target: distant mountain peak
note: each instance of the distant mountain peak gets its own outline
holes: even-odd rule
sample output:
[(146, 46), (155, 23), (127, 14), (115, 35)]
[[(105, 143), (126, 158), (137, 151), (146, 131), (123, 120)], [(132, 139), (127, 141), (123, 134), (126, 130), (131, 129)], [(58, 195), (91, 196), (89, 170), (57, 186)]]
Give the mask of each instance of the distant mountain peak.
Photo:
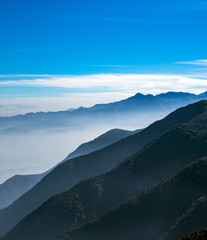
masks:
[(132, 97), (140, 97), (145, 95), (141, 93), (137, 93)]
[(196, 95), (191, 93), (179, 91), (179, 92), (172, 91), (168, 91), (170, 92), (162, 93), (155, 96), (182, 96), (186, 95), (191, 96), (196, 96)]
[(130, 97), (125, 100), (122, 101), (133, 100), (140, 100), (146, 98), (154, 98), (155, 96), (151, 94), (148, 94), (136, 93), (134, 96)]

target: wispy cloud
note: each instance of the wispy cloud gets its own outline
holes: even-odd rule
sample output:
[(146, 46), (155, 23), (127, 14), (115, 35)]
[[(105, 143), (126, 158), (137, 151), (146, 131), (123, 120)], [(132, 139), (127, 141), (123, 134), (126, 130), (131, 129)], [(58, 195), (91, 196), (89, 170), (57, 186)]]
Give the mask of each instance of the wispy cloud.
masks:
[(178, 64), (185, 64), (192, 65), (203, 66), (207, 66), (207, 59), (198, 59), (200, 60), (187, 61), (175, 62)]
[(133, 68), (138, 67), (140, 66), (132, 65), (106, 65), (102, 64), (100, 65), (88, 65), (86, 66), (97, 67), (106, 67), (109, 68), (107, 67), (112, 68)]
[(203, 67), (204, 68), (196, 68), (193, 70), (198, 71), (203, 71), (207, 72), (207, 68)]
[(33, 78), (39, 77), (41, 78), (52, 77), (53, 75), (53, 77), (56, 75), (44, 74), (0, 74), (0, 79), (10, 79), (8, 78), (12, 79), (10, 78), (19, 79), (28, 77)]
[[(0, 105), (13, 104), (19, 104), (25, 106), (35, 106), (37, 109), (29, 109), (32, 111), (51, 111), (64, 110), (69, 108), (82, 106), (87, 107), (91, 106), (97, 103), (106, 103), (123, 99), (131, 96), (139, 92), (145, 94), (156, 94), (169, 91), (179, 91), (196, 93), (200, 93), (207, 90), (207, 75), (203, 71), (202, 74), (189, 75), (151, 74), (102, 74), (78, 76), (64, 75), (21, 75), (15, 76), (1, 75), (0, 88), (4, 86), (4, 91), (0, 98)], [(8, 108), (6, 113), (1, 111), (1, 115), (13, 115), (20, 113), (28, 112), (29, 108), (18, 108), (14, 111)], [(28, 91), (28, 88), (40, 88), (41, 94), (29, 96), (28, 93), (26, 97), (23, 93)], [(52, 90), (52, 94), (47, 95), (48, 90)], [(17, 97), (16, 92), (20, 92), (20, 96)], [(13, 88), (13, 92), (9, 91)], [(8, 93), (8, 97), (4, 96)]]
[[(205, 86), (207, 88), (207, 77), (205, 74), (199, 75), (178, 75), (156, 74), (95, 74), (93, 75), (74, 76), (68, 75), (43, 75), (41, 78), (40, 75), (31, 75), (29, 79), (29, 75), (22, 75), (22, 79), (12, 79), (12, 77), (0, 81), (0, 86), (13, 86), (48, 87), (54, 87), (70, 89), (81, 89), (90, 90), (90, 89), (107, 91), (111, 90), (116, 91), (122, 91), (126, 92), (132, 91), (148, 93), (154, 93), (171, 90), (177, 91), (180, 90), (188, 91), (189, 90), (193, 91), (196, 85), (196, 88)], [(200, 60), (202, 64), (207, 64), (207, 60)]]

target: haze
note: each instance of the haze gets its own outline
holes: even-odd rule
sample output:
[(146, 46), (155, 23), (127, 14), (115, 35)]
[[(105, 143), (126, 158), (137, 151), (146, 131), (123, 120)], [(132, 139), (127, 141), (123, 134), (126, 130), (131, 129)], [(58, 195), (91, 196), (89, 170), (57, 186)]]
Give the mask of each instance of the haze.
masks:
[(79, 145), (84, 142), (88, 141), (94, 138), (103, 133), (104, 129), (97, 129), (99, 128), (93, 130), (89, 129), (85, 129), (70, 131), (55, 131), (47, 133), (43, 133), (43, 132), (23, 134), (0, 135), (0, 150), (1, 154), (0, 163), (1, 167), (0, 174), (0, 183), (1, 183), (10, 177), (16, 174), (31, 174), (44, 172), (62, 160)]

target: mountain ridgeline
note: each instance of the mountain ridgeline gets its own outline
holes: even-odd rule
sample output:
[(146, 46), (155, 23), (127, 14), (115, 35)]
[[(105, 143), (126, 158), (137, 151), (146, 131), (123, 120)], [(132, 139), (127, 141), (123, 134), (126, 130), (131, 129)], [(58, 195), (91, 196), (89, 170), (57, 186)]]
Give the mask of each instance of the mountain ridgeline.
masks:
[(67, 156), (63, 161), (65, 161), (79, 156), (88, 154), (90, 153), (101, 149), (112, 144), (117, 141), (121, 139), (136, 133), (140, 132), (141, 130), (130, 131), (121, 129), (112, 129), (101, 135), (93, 140), (86, 143), (81, 144), (78, 148)]
[[(207, 169), (206, 158), (201, 158), (207, 156), (207, 101), (202, 101), (174, 111), (162, 120), (155, 122), (143, 131), (123, 139), (101, 150), (82, 157), (67, 161), (59, 166), (50, 173), (34, 188), (8, 208), (0, 212), (0, 218), (4, 220), (2, 233), (10, 229), (29, 212), (31, 212), (1, 239), (7, 240), (24, 240), (28, 239), (49, 240), (60, 234), (56, 239), (72, 239), (76, 240), (89, 239), (109, 240), (114, 239), (139, 239), (151, 240), (164, 236), (172, 227), (178, 218), (187, 211), (196, 200), (206, 194), (206, 175), (204, 174)], [(108, 160), (113, 161), (116, 156), (120, 160), (113, 163), (114, 167), (111, 171), (97, 175), (100, 171), (95, 170), (97, 177), (90, 173), (91, 178), (81, 181), (72, 188), (72, 184), (62, 189), (62, 185), (72, 181), (70, 171), (76, 169), (76, 177), (80, 172), (80, 167), (86, 171), (88, 165), (92, 168), (95, 163), (103, 164)], [(49, 189), (50, 193), (43, 197), (46, 201), (40, 206), (43, 198), (37, 202), (38, 194)], [(22, 214), (22, 207), (30, 204), (30, 208)], [(48, 201), (46, 198), (64, 190), (68, 191), (53, 196)], [(31, 207), (31, 196), (36, 203), (35, 207)], [(55, 189), (54, 185), (57, 181), (60, 185)], [(20, 217), (13, 220), (16, 215), (22, 215)], [(107, 171), (103, 166), (102, 172)], [(32, 212), (39, 205), (40, 207)], [(96, 161), (92, 161), (95, 157)]]
[[(139, 195), (115, 208), (102, 217), (81, 227), (74, 230), (64, 232), (55, 239), (58, 240), (68, 239), (73, 240), (79, 240), (83, 239), (88, 240), (93, 240), (98, 239), (103, 240), (108, 239), (106, 240), (118, 239), (123, 240), (128, 239), (132, 240), (139, 239), (148, 240), (159, 239), (187, 209), (189, 209), (196, 200), (207, 193), (207, 177), (206, 173), (207, 169), (207, 158), (203, 158), (187, 166), (186, 168), (179, 172), (174, 176), (164, 181), (152, 188), (144, 191)], [(206, 213), (207, 212), (202, 212), (201, 219)]]
[[(40, 180), (54, 168), (51, 169), (41, 174), (25, 175), (16, 175), (13, 177), (9, 179), (2, 184), (0, 184), (0, 209), (8, 206), (38, 183)], [(138, 132), (141, 130), (131, 131), (130, 131), (119, 129), (113, 129), (90, 141), (81, 145), (74, 151), (67, 156), (62, 162), (79, 156), (91, 153), (91, 152), (96, 151), (109, 145), (123, 138)]]
[[(28, 113), (24, 115), (19, 115), (12, 117), (0, 117), (0, 134), (6, 134), (14, 132), (22, 133), (33, 131), (40, 129), (61, 129), (66, 127), (74, 129), (75, 128), (86, 127), (103, 124), (111, 128), (117, 127), (121, 128), (129, 126), (133, 127), (133, 129), (145, 127), (152, 122), (165, 116), (175, 109), (197, 101), (207, 99), (207, 92), (197, 95), (188, 93), (176, 92), (169, 92), (154, 96), (149, 94), (145, 95), (139, 93), (127, 99), (120, 101), (107, 104), (98, 104), (89, 108), (79, 107), (81, 108), (66, 111), (54, 112), (48, 112)], [(142, 125), (144, 121), (145, 126)], [(133, 120), (137, 118), (137, 121)]]
[(142, 131), (138, 133), (123, 139), (107, 147), (89, 154), (69, 160), (61, 164), (48, 174), (35, 186), (18, 199), (11, 205), (0, 212), (0, 222), (2, 223), (0, 226), (0, 235), (2, 235), (13, 227), (23, 218), (38, 207), (45, 201), (54, 195), (70, 189), (81, 180), (85, 179), (110, 170), (124, 160), (137, 152), (153, 139), (167, 131), (174, 125), (180, 123), (184, 123), (201, 114), (205, 111), (205, 103), (193, 106), (188, 106), (185, 108), (181, 108), (172, 113), (162, 120), (156, 122), (151, 125)]
[[(64, 128), (73, 129), (85, 124), (88, 126), (92, 123), (94, 125), (98, 124), (99, 125), (104, 124), (111, 128), (115, 126), (122, 126), (123, 124), (129, 126), (131, 122), (134, 127), (142, 125), (146, 126), (154, 120), (159, 119), (174, 109), (181, 106), (203, 99), (207, 99), (207, 92), (197, 95), (188, 93), (176, 92), (169, 92), (154, 96), (149, 94), (147, 95), (137, 94), (134, 96), (121, 101), (107, 104), (98, 104), (90, 108), (82, 108), (59, 112), (37, 113), (30, 113), (13, 117), (0, 117), (0, 134), (12, 135), (14, 134), (17, 139), (19, 134), (30, 134), (31, 131), (37, 132), (41, 129), (49, 129), (53, 131)], [(25, 175), (17, 175), (9, 179), (0, 185), (0, 208), (4, 208), (8, 206), (18, 198), (38, 183), (48, 172), (48, 171), (41, 174)], [(85, 145), (84, 144), (64, 159), (64, 161), (85, 154), (95, 151), (113, 143), (113, 136), (110, 136), (110, 132), (101, 140), (97, 139), (90, 146), (90, 142)], [(119, 134), (114, 131), (111, 135), (115, 135), (114, 142), (118, 140)], [(120, 136), (126, 137), (123, 131)], [(104, 144), (104, 141), (108, 141), (108, 144)], [(80, 124), (81, 119), (85, 120)], [(91, 119), (88, 123), (87, 119)]]

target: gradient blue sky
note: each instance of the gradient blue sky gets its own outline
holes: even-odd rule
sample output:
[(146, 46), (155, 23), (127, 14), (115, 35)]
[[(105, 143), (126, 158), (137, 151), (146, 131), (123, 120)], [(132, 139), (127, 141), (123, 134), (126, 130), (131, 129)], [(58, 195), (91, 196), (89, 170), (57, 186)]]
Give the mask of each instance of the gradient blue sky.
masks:
[(183, 71), (184, 66), (172, 65), (173, 62), (186, 61), (197, 59), (205, 59), (207, 47), (207, 1), (197, 0), (148, 0), (136, 1), (128, 0), (124, 1), (114, 0), (97, 1), (92, 0), (0, 0), (0, 31), (1, 35), (0, 46), (0, 59), (1, 73), (42, 74), (81, 74), (111, 72), (160, 72)]
[[(54, 85), (51, 90), (51, 84), (47, 85), (35, 84), (36, 78), (54, 79), (55, 75), (59, 80), (63, 76), (73, 75), (78, 82), (77, 77), (99, 75), (107, 78), (107, 74), (147, 74), (188, 75), (190, 78), (195, 75), (201, 77), (206, 76), (207, 56), (207, 0), (149, 0), (137, 1), (129, 0), (125, 1), (107, 0), (103, 1), (85, 0), (0, 0), (0, 83), (4, 83), (0, 87), (0, 106), (11, 105), (15, 103), (17, 98), (64, 97), (66, 93), (85, 93), (93, 92), (102, 93), (114, 91), (120, 93), (120, 89), (114, 88), (109, 84), (95, 84), (84, 88), (71, 86)], [(153, 93), (152, 87), (139, 90), (138, 83), (134, 92), (148, 92)], [(191, 85), (187, 88), (176, 89), (196, 91), (195, 84), (193, 89)], [(32, 84), (23, 84), (24, 79), (30, 80)], [(206, 84), (201, 84), (200, 92), (206, 88)], [(76, 106), (82, 102), (75, 102), (68, 104)], [(130, 90), (126, 90), (125, 95), (130, 94)], [(175, 90), (167, 86), (166, 90)], [(118, 96), (112, 100), (122, 98)], [(9, 103), (4, 99), (10, 99)], [(10, 74), (20, 74), (18, 76)], [(124, 91), (122, 86), (122, 94)]]

